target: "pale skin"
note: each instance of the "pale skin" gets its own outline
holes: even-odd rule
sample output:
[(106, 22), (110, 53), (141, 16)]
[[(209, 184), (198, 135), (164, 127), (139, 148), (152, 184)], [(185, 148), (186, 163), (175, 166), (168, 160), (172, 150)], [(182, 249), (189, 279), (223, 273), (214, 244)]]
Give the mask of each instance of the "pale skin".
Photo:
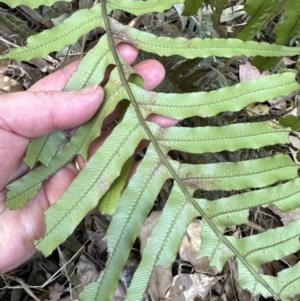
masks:
[[(43, 183), (42, 188), (34, 199), (28, 202), (23, 208), (13, 211), (9, 210), (5, 204), (6, 185), (26, 173), (29, 169), (22, 161), (24, 157), (30, 138), (41, 136), (60, 129), (67, 129), (76, 128), (91, 118), (102, 103), (104, 92), (101, 87), (90, 87), (86, 94), (81, 91), (61, 91), (74, 71), (78, 68), (79, 62), (75, 62), (60, 70), (46, 77), (35, 84), (27, 91), (0, 95), (0, 162), (1, 166), (0, 183), (0, 274), (5, 273), (18, 266), (31, 257), (36, 251), (33, 245), (33, 241), (42, 237), (45, 233), (45, 223), (43, 214), (67, 189), (78, 173), (73, 163), (68, 164), (49, 179)], [(147, 60), (133, 67), (144, 79), (146, 89), (151, 90), (163, 80), (165, 73), (163, 66), (155, 60)], [(138, 52), (132, 45), (123, 44), (118, 47), (119, 54), (130, 64), (136, 59)], [(174, 125), (177, 121), (161, 116), (153, 115), (147, 119), (166, 127)], [(90, 156), (100, 147), (108, 133), (104, 132), (91, 146), (89, 152)], [(104, 122), (108, 124), (117, 117), (117, 111)], [(79, 158), (80, 166), (84, 168), (85, 163)]]

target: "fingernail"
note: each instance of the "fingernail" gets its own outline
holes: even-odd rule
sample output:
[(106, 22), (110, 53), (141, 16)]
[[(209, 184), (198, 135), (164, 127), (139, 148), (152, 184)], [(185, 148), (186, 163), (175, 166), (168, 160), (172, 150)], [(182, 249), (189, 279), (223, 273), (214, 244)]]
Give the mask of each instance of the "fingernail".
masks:
[(82, 89), (79, 91), (78, 90), (78, 94), (88, 94), (94, 92), (98, 87), (98, 85), (96, 85), (92, 86), (86, 87)]

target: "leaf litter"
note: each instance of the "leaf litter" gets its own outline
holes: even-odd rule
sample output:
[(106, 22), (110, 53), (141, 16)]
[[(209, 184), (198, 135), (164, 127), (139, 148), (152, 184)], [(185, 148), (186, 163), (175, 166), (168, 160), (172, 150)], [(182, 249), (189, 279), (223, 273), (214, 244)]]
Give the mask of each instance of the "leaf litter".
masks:
[[(86, 217), (66, 243), (47, 259), (35, 256), (22, 266), (0, 280), (1, 289), (0, 296), (4, 300), (47, 300), (51, 301), (66, 300), (78, 300), (80, 291), (88, 284), (96, 280), (100, 272), (104, 269), (108, 254), (104, 237), (111, 218), (97, 213)], [(231, 259), (221, 275), (208, 266), (208, 258), (197, 258), (201, 244), (201, 220), (197, 219), (190, 224), (184, 237), (174, 265), (167, 267), (156, 267), (150, 281), (148, 291), (145, 300), (232, 300), (236, 297), (240, 300), (252, 300), (248, 292), (238, 286), (236, 262)], [(187, 92), (200, 89), (204, 91), (214, 90), (228, 84), (232, 84), (263, 76), (248, 60), (237, 59), (229, 66), (221, 59), (210, 58), (194, 61), (195, 69), (186, 79), (181, 79), (180, 87), (172, 75), (175, 64), (191, 64), (176, 56), (166, 59), (151, 55), (165, 64), (167, 71), (166, 79), (157, 90), (166, 92), (170, 91)], [(214, 37), (216, 33), (208, 17), (211, 12), (206, 8), (194, 18), (179, 17), (175, 8), (163, 13), (145, 15), (140, 21), (140, 29), (158, 34), (176, 37), (180, 35), (192, 38), (203, 33), (208, 37)], [(26, 89), (48, 73), (55, 71), (60, 65), (56, 57), (51, 60), (32, 60), (21, 66), (14, 62), (5, 61), (0, 63), (0, 93), (19, 91)], [(140, 233), (139, 240), (135, 244), (122, 275), (114, 300), (119, 301), (124, 299), (133, 274), (140, 260), (147, 239), (161, 214), (156, 208), (163, 208), (170, 188), (169, 184), (164, 187), (165, 193), (158, 197), (153, 211), (149, 216)], [(243, 236), (249, 233), (288, 224), (300, 217), (299, 209), (284, 213), (274, 205), (268, 205), (268, 213), (262, 209), (260, 219), (256, 214), (252, 214), (252, 223), (227, 230), (228, 235)], [(79, 0), (71, 4), (58, 1), (52, 8), (44, 7), (40, 10), (26, 10), (36, 24), (36, 32), (53, 26), (52, 21), (66, 13), (71, 14), (79, 8), (91, 7), (93, 1)], [(220, 26), (230, 35), (244, 20), (243, 1), (231, 1), (222, 15)], [(266, 103), (248, 107), (248, 117), (266, 115), (270, 115), (270, 107), (277, 109), (277, 117), (290, 106), (287, 101), (271, 100)], [(83, 40), (61, 53), (63, 65), (79, 57), (81, 52), (79, 45), (88, 47), (100, 37), (91, 33), (85, 46)], [(283, 260), (271, 263), (263, 267), (266, 274), (273, 274), (283, 269), (285, 265), (294, 265), (299, 259), (299, 254), (293, 254)], [(22, 40), (12, 40), (14, 32), (0, 21), (0, 31), (6, 42), (0, 41), (0, 52), (4, 53), (11, 42), (21, 46)], [(19, 22), (32, 25), (31, 21), (19, 15), (18, 11), (11, 10), (8, 14)], [(299, 138), (293, 135), (291, 152), (294, 151), (294, 158), (299, 150)], [(114, 17), (128, 21), (134, 17), (120, 12), (114, 12)], [(289, 58), (282, 58), (283, 67), (294, 66), (294, 61)], [(195, 119), (181, 122), (191, 124), (204, 121)], [(141, 52), (139, 60), (148, 58), (149, 54)], [(277, 219), (280, 223), (264, 223), (267, 219), (272, 221)], [(296, 108), (293, 114), (298, 116), (296, 101), (292, 100)], [(221, 161), (228, 161), (221, 153)], [(15, 72), (7, 71), (12, 65)], [(187, 156), (176, 152), (177, 157)], [(242, 111), (236, 118), (246, 113)], [(198, 73), (198, 79), (192, 77)], [(217, 78), (215, 70), (219, 70)], [(20, 36), (26, 38), (26, 33)], [(207, 164), (210, 158), (205, 158)], [(195, 158), (186, 158), (193, 161)]]

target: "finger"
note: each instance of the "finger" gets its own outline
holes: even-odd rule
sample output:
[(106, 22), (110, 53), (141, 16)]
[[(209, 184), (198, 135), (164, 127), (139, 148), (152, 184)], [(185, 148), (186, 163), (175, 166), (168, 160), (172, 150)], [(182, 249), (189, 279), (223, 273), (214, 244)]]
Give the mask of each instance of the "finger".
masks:
[(36, 91), (45, 90), (62, 91), (65, 86), (74, 72), (76, 71), (80, 63), (80, 59), (69, 64), (63, 68), (57, 71), (56, 71), (40, 80), (33, 85), (27, 90), (29, 91)]
[[(154, 89), (157, 85), (161, 83), (165, 76), (165, 70), (164, 68), (158, 61), (154, 60), (149, 60), (141, 63), (136, 66), (135, 69), (139, 74), (143, 76), (145, 84), (145, 88), (146, 90), (150, 90)], [(152, 121), (164, 127), (168, 127), (173, 126), (177, 124), (178, 120), (155, 114), (151, 114), (147, 117), (146, 121)]]
[(129, 65), (130, 65), (135, 61), (137, 57), (139, 52), (137, 48), (134, 46), (130, 44), (126, 43), (119, 43), (116, 48), (118, 52)]
[(19, 168), (20, 163), (24, 157), (26, 148), (28, 144), (28, 139), (24, 138), (12, 133), (10, 133), (0, 128), (0, 141), (1, 146), (0, 149), (1, 167), (2, 172), (0, 174), (0, 191), (6, 185), (13, 176), (14, 172), (16, 175)]
[[(107, 138), (111, 133), (113, 131), (109, 130), (108, 131), (102, 132), (100, 136), (91, 143), (88, 150), (88, 159), (97, 151)], [(86, 166), (87, 162), (84, 162), (83, 158), (79, 155), (76, 158), (78, 164), (80, 169), (82, 169)]]
[[(80, 63), (80, 59), (55, 72), (42, 79), (33, 85), (28, 91), (36, 91), (45, 90), (62, 91), (65, 86), (69, 80), (71, 76), (77, 69)], [(120, 43), (117, 47), (118, 51), (121, 55), (129, 64), (133, 63), (136, 58), (138, 54), (138, 50), (133, 46), (129, 44), (124, 43)], [(99, 78), (99, 83), (101, 80)]]
[[(154, 89), (157, 85), (161, 83), (165, 76), (165, 70), (162, 64), (155, 60), (147, 60), (140, 63), (133, 67), (136, 72), (144, 78), (145, 89), (149, 90)], [(108, 132), (104, 132), (90, 145), (88, 155), (88, 160), (92, 156), (103, 143), (106, 138), (110, 135), (111, 131), (106, 131)], [(178, 122), (177, 120), (153, 114), (153, 116), (150, 116), (149, 121), (156, 120), (159, 125), (168, 125), (170, 126), (175, 124)], [(104, 125), (105, 127), (118, 117), (117, 115), (119, 110), (118, 106), (117, 108), (109, 117), (108, 115), (109, 120), (105, 118)], [(83, 160), (81, 156), (77, 156), (77, 160), (80, 168), (83, 169), (86, 164)], [(150, 143), (145, 140), (141, 144), (137, 149), (141, 150), (140, 149), (145, 147)]]
[(147, 90), (151, 90), (161, 83), (165, 76), (165, 70), (162, 64), (156, 60), (152, 59), (150, 59), (140, 63), (133, 67), (136, 72), (143, 77), (144, 81), (144, 88)]
[(99, 107), (103, 99), (104, 93), (102, 88), (98, 86), (92, 86), (79, 91), (56, 91), (20, 92), (7, 94), (3, 95), (0, 104), (0, 128), (19, 135), (30, 138), (44, 135), (59, 129), (66, 129), (78, 126), (90, 119)]
[[(144, 61), (134, 66), (133, 68), (137, 73), (143, 77), (144, 81), (144, 88), (147, 90), (151, 90), (161, 83), (165, 76), (165, 70), (162, 64), (156, 60), (152, 59), (151, 59)], [(103, 127), (105, 129), (114, 121), (117, 119), (120, 113), (120, 108), (119, 104), (118, 104), (115, 110), (104, 120)]]
[(21, 164), (23, 158), (30, 138), (40, 136), (51, 132), (58, 129), (66, 129), (81, 125), (84, 122), (91, 118), (98, 108), (103, 97), (103, 91), (101, 87), (95, 87), (95, 92), (86, 94), (78, 94), (81, 93), (72, 91), (68, 92), (22, 92), (3, 95), (0, 104), (0, 139), (2, 146), (0, 149), (0, 158), (6, 158), (2, 163), (2, 172), (0, 176), (0, 190), (8, 183), (17, 178), (24, 173), (24, 164)]
[(178, 123), (178, 120), (176, 119), (171, 118), (156, 114), (150, 114), (147, 118), (146, 120), (149, 121), (154, 122), (159, 125), (166, 128), (174, 126)]
[[(116, 48), (119, 53), (128, 64), (131, 65), (136, 59), (138, 55), (138, 51), (133, 45), (125, 43), (119, 43)], [(109, 65), (106, 70), (103, 80), (101, 81), (101, 85), (104, 86), (107, 82), (109, 78), (109, 76), (111, 72), (115, 67), (115, 65)]]
[[(103, 97), (103, 93), (102, 89), (98, 87), (93, 93), (89, 93), (89, 99), (81, 95), (81, 106), (70, 107), (70, 105), (76, 103), (77, 94), (67, 92), (63, 92), (63, 99), (61, 93), (49, 92), (42, 92), (34, 93), (34, 91), (43, 90), (59, 90), (63, 88), (72, 73), (76, 70), (78, 63), (73, 63), (65, 69), (49, 76), (32, 87), (26, 96), (23, 94), (13, 95), (3, 100), (0, 109), (3, 117), (0, 121), (0, 126), (13, 132), (25, 136), (31, 133), (30, 137), (42, 135), (46, 131), (50, 132), (59, 128), (66, 128), (78, 126), (89, 118), (86, 117), (98, 107)], [(3, 273), (17, 266), (29, 258), (35, 251), (32, 244), (33, 240), (38, 239), (44, 235), (45, 231), (43, 212), (60, 197), (69, 186), (77, 174), (73, 164), (70, 164), (58, 172), (44, 184), (44, 188), (38, 194), (35, 199), (27, 203), (24, 208), (15, 211), (11, 211), (3, 206), (0, 215), (0, 230), (4, 227), (7, 231), (0, 231), (0, 249), (6, 251), (0, 253), (0, 273)], [(124, 46), (119, 46), (122, 47), (123, 55), (131, 55), (130, 64), (136, 58), (137, 52), (132, 56), (133, 52)], [(3, 204), (5, 197), (4, 190), (0, 194), (0, 205)], [(20, 122), (26, 122), (22, 124), (25, 127), (19, 130)], [(13, 106), (17, 111), (13, 114), (10, 112)], [(26, 116), (21, 117), (19, 114), (27, 111)], [(38, 112), (40, 116), (35, 119), (32, 117)], [(33, 105), (33, 109), (28, 109), (28, 104)], [(50, 116), (51, 122), (44, 120)], [(32, 130), (38, 126), (43, 129)], [(84, 113), (79, 113), (78, 108), (84, 111)], [(16, 225), (20, 231), (15, 232)], [(71, 114), (73, 121), (69, 120)], [(55, 107), (55, 112), (51, 107)], [(41, 121), (44, 125), (39, 124)], [(14, 240), (10, 239), (14, 236)], [(64, 119), (61, 118), (62, 114)]]
[(5, 207), (3, 203), (5, 198), (4, 191), (0, 192), (0, 248), (3, 252), (0, 252), (0, 274), (4, 273), (18, 266), (31, 257), (36, 251), (33, 245), (33, 241), (41, 238), (45, 233), (45, 224), (43, 212), (60, 197), (69, 186), (74, 179), (77, 173), (73, 164), (68, 164), (66, 167), (59, 171), (52, 177), (44, 183), (44, 187), (33, 200), (29, 201), (22, 209), (12, 211)]
[[(144, 61), (138, 64), (134, 67), (135, 71), (143, 77), (145, 86), (144, 88), (147, 90), (152, 90), (158, 85), (161, 83), (165, 76), (165, 70), (163, 66), (160, 62), (151, 59), (151, 60)], [(178, 122), (178, 120), (155, 114), (151, 114), (147, 117), (147, 119), (145, 120), (154, 122), (164, 127), (168, 127), (176, 125)]]

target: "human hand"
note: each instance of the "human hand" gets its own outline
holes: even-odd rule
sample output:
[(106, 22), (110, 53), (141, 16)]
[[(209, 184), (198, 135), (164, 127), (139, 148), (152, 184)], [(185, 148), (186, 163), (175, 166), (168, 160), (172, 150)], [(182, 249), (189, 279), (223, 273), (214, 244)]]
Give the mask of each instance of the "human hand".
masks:
[[(25, 155), (30, 138), (41, 136), (57, 130), (78, 127), (92, 117), (99, 107), (103, 99), (104, 93), (101, 87), (89, 87), (87, 91), (61, 91), (80, 63), (75, 62), (41, 80), (31, 87), (28, 91), (1, 95), (0, 108), (0, 160), (1, 164), (0, 187), (0, 275), (20, 265), (32, 256), (36, 251), (32, 242), (42, 237), (45, 233), (44, 213), (67, 189), (78, 173), (73, 163), (68, 164), (49, 179), (44, 182), (41, 189), (35, 198), (27, 203), (23, 208), (13, 211), (9, 210), (4, 203), (6, 191), (5, 186), (12, 181), (18, 178), (27, 172), (28, 168), (22, 161)], [(161, 82), (165, 74), (164, 69), (160, 63), (154, 60), (149, 60), (138, 64), (134, 68), (144, 79), (146, 89), (152, 89)], [(138, 52), (132, 45), (123, 44), (118, 47), (119, 54), (130, 64), (136, 59)], [(148, 119), (164, 126), (174, 125), (178, 122), (165, 117), (154, 115)], [(93, 143), (93, 149), (102, 144), (104, 134)], [(105, 122), (109, 123), (117, 114), (113, 114)], [(81, 163), (81, 167), (85, 166)]]

